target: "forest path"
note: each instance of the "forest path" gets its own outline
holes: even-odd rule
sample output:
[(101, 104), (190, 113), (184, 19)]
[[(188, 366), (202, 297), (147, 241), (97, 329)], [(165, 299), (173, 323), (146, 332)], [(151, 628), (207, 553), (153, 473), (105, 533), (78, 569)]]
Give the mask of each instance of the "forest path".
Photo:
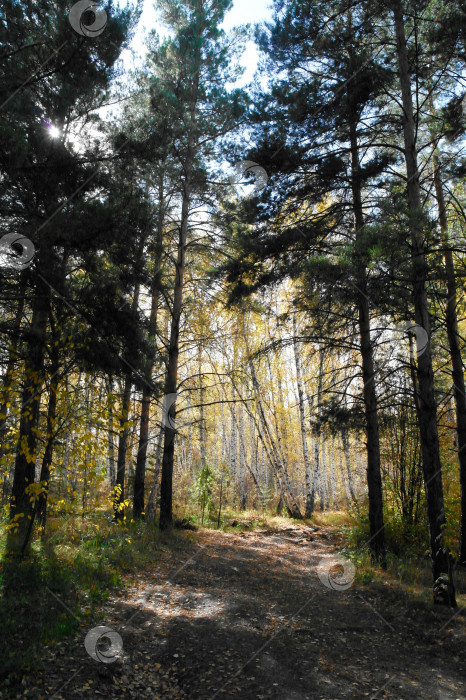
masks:
[(452, 610), (420, 606), (389, 585), (352, 586), (345, 590), (333, 590), (322, 584), (316, 568), (337, 552), (338, 540), (330, 529), (295, 526), (273, 532), (261, 530), (235, 534), (204, 530), (198, 533), (181, 554), (164, 557), (155, 571), (138, 578), (138, 584), (106, 602), (101, 623), (115, 629), (123, 640), (122, 658), (115, 664), (98, 664), (85, 653), (82, 636), (62, 646), (59, 656), (50, 657), (42, 688), (54, 689), (42, 697), (65, 698), (186, 698), (193, 700), (224, 698), (299, 700), (334, 700), (342, 698), (466, 700), (465, 628), (464, 612), (453, 617)]

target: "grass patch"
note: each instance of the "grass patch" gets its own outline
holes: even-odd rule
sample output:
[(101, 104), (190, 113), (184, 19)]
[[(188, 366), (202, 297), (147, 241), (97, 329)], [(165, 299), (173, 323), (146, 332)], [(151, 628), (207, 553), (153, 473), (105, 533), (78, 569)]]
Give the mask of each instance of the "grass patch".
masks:
[[(397, 588), (423, 604), (432, 604), (432, 573), (428, 545), (428, 529), (424, 520), (414, 526), (410, 526), (399, 519), (387, 516), (385, 529), (387, 553), (387, 567), (385, 571), (372, 561), (367, 544), (370, 538), (369, 522), (367, 516), (350, 516), (349, 524), (341, 524), (338, 530), (346, 543), (340, 552), (354, 563), (356, 571), (356, 582), (365, 585), (379, 583)], [(459, 567), (453, 573), (456, 589), (458, 606), (466, 606), (466, 569)]]
[(208, 529), (220, 529), (225, 532), (244, 531), (250, 531), (254, 529), (266, 529), (275, 530), (296, 525), (313, 526), (335, 528), (349, 528), (354, 526), (355, 520), (353, 514), (343, 511), (335, 511), (315, 512), (310, 519), (296, 519), (283, 515), (278, 515), (273, 511), (259, 511), (252, 509), (239, 511), (227, 506), (223, 509), (219, 528), (217, 516), (213, 513), (209, 516), (206, 512), (203, 525), (198, 512), (186, 509), (182, 516), (198, 527)]
[(320, 527), (343, 528), (348, 528), (354, 526), (355, 522), (355, 519), (352, 513), (338, 510), (334, 511), (314, 512), (311, 519), (305, 521), (313, 525)]
[(14, 561), (4, 558), (6, 535), (4, 528), (0, 529), (0, 550), (3, 556), (0, 566), (0, 678), (11, 689), (20, 683), (23, 673), (33, 670), (40, 657), (44, 645), (56, 643), (77, 631), (81, 625), (91, 626), (99, 608), (114, 590), (122, 588), (134, 580), (136, 574), (156, 565), (166, 552), (185, 550), (193, 534), (179, 531), (160, 533), (153, 524), (129, 522), (123, 526), (113, 523), (105, 513), (97, 513), (83, 519), (78, 516), (52, 516), (46, 526), (46, 531), (38, 534), (32, 544), (30, 556), (22, 561)]

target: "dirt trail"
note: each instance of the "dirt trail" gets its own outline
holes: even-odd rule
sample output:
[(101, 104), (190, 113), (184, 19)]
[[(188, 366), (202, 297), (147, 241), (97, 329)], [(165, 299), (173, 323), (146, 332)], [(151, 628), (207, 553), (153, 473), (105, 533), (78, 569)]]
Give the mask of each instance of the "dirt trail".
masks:
[(318, 564), (337, 551), (333, 533), (322, 528), (291, 527), (278, 531), (257, 531), (233, 534), (205, 530), (188, 547), (182, 561), (164, 559), (152, 574), (105, 606), (101, 623), (117, 631), (123, 642), (122, 656), (115, 664), (93, 662), (84, 649), (83, 635), (63, 644), (44, 661), (44, 672), (35, 685), (38, 693), (28, 697), (61, 698), (186, 698), (193, 700), (224, 698), (299, 700), (333, 700), (344, 698), (466, 700), (465, 628), (463, 615), (445, 609), (418, 607), (388, 586), (374, 585), (337, 590), (326, 587), (317, 574)]

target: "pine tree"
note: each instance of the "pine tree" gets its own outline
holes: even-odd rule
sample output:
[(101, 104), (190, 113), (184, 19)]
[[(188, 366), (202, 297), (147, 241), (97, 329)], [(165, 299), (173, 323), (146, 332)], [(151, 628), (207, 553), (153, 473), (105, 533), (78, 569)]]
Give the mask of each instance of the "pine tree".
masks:
[[(192, 224), (193, 209), (205, 201), (209, 190), (206, 173), (208, 159), (215, 153), (221, 137), (235, 128), (244, 110), (245, 100), (243, 93), (238, 90), (227, 91), (225, 85), (238, 75), (238, 69), (233, 65), (229, 45), (223, 32), (219, 27), (226, 12), (231, 6), (230, 0), (211, 2), (204, 0), (165, 0), (160, 6), (164, 21), (174, 35), (162, 43), (155, 60), (158, 65), (157, 79), (160, 90), (171, 104), (172, 151), (176, 154), (178, 184), (176, 188), (180, 202), (176, 259), (170, 334), (164, 392), (167, 397), (175, 396), (177, 392), (180, 328), (185, 280), (186, 255)], [(173, 400), (164, 421), (164, 441), (162, 470), (160, 528), (166, 528), (172, 525), (172, 480), (176, 429), (175, 424), (176, 408)]]
[[(257, 209), (260, 234), (255, 231), (236, 238), (242, 263), (229, 265), (229, 275), (238, 293), (287, 276), (305, 276), (302, 292), (308, 307), (320, 282), (326, 286), (316, 292), (332, 305), (341, 304), (348, 314), (348, 305), (357, 311), (367, 440), (367, 477), (369, 493), (370, 547), (375, 557), (384, 563), (385, 553), (377, 396), (371, 321), (372, 280), (369, 271), (373, 241), (364, 197), (383, 175), (390, 157), (374, 143), (377, 124), (373, 109), (392, 76), (372, 54), (371, 39), (373, 29), (370, 18), (359, 8), (352, 10), (346, 2), (290, 2), (278, 3), (274, 25), (259, 36), (260, 46), (267, 53), (269, 70), (275, 77), (269, 94), (260, 101), (255, 118), (260, 125), (256, 130), (257, 146), (248, 156), (271, 173), (274, 190), (268, 202), (261, 202)], [(353, 286), (340, 291), (334, 283), (342, 277)], [(343, 184), (351, 194), (346, 202), (340, 194)], [(275, 218), (275, 232), (266, 233), (271, 217)], [(245, 278), (256, 280), (250, 287), (241, 287)], [(376, 154), (371, 157), (362, 156), (371, 145)], [(273, 260), (273, 265), (264, 264), (264, 259)], [(253, 215), (250, 206), (245, 217)]]
[[(11, 7), (1, 28), (7, 38), (2, 64), (9, 77), (2, 84), (2, 127), (5, 136), (0, 154), (2, 200), (5, 204), (1, 233), (21, 233), (36, 247), (33, 265), (27, 272), (28, 289), (24, 292), (30, 299), (30, 325), (24, 332), (24, 375), (19, 439), (16, 456), (10, 512), (11, 526), (8, 544), (10, 552), (16, 553), (24, 548), (35, 511), (30, 491), (35, 478), (34, 467), (38, 445), (40, 405), (46, 372), (46, 349), (49, 338), (49, 312), (57, 296), (64, 293), (61, 261), (80, 246), (84, 234), (76, 228), (76, 220), (83, 218), (77, 204), (99, 183), (98, 166), (104, 157), (98, 146), (88, 141), (79, 155), (68, 139), (68, 132), (75, 130), (90, 111), (99, 106), (113, 74), (113, 64), (130, 28), (130, 11), (117, 12), (108, 19), (107, 41), (94, 43), (75, 32), (68, 21), (68, 8), (62, 3), (52, 11), (47, 10), (47, 22), (38, 28), (36, 17), (44, 13), (41, 2), (24, 2)], [(101, 222), (92, 220), (91, 235), (95, 236)], [(88, 209), (95, 212), (100, 206), (91, 203)], [(18, 12), (23, 16), (16, 22)]]

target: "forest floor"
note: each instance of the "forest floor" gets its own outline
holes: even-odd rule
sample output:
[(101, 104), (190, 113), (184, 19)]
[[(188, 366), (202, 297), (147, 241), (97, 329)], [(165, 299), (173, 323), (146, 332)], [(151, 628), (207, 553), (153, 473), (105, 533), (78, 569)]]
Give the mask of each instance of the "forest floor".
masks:
[(156, 565), (134, 577), (128, 587), (110, 596), (101, 607), (96, 625), (106, 625), (120, 634), (124, 647), (115, 663), (98, 663), (87, 654), (83, 641), (92, 624), (75, 635), (44, 648), (41, 663), (30, 676), (26, 675), (14, 696), (4, 689), (1, 698), (22, 697), (73, 700), (77, 698), (133, 698), (207, 700), (226, 698), (298, 700), (365, 698), (466, 700), (466, 643), (465, 608), (454, 611), (420, 602), (389, 583), (356, 584), (344, 590), (334, 590), (323, 584), (318, 574), (342, 544), (330, 528), (294, 525), (234, 533), (209, 530), (183, 534), (183, 551), (165, 551)]

